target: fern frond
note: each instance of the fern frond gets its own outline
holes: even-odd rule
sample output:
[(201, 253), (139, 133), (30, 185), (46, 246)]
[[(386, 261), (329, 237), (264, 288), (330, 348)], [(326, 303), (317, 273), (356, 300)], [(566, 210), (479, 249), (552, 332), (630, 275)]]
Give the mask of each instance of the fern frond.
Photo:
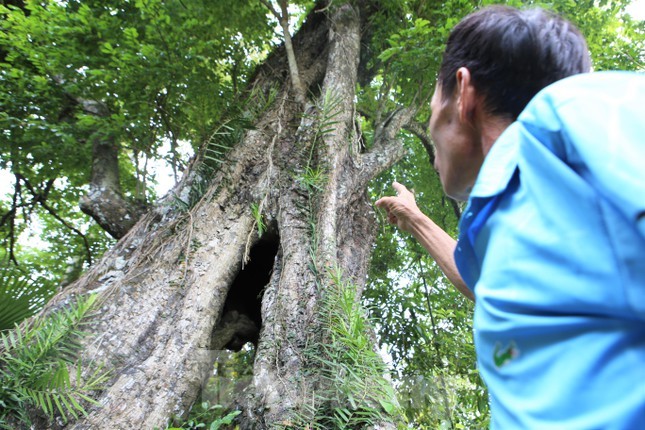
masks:
[(18, 269), (2, 263), (0, 266), (0, 331), (10, 329), (16, 324), (33, 315), (41, 309), (44, 304), (54, 293), (55, 289), (52, 283), (42, 278), (33, 280)]
[(319, 114), (317, 136), (324, 136), (335, 129), (335, 125), (339, 123), (336, 119), (343, 111), (341, 104), (342, 102), (340, 95), (334, 93), (328, 89), (318, 103), (318, 108)]
[[(81, 329), (87, 324), (97, 297), (78, 298), (74, 305), (45, 317), (38, 317), (28, 325), (21, 326), (0, 335), (4, 349), (0, 351), (0, 405), (4, 405), (4, 414), (0, 414), (0, 428), (3, 419), (9, 415), (20, 422), (27, 424), (29, 419), (25, 406), (30, 405), (41, 410), (52, 420), (57, 413), (66, 422), (71, 418), (77, 419), (86, 412), (81, 403), (98, 404), (88, 395), (93, 391), (100, 390), (110, 374), (98, 365), (84, 377), (80, 356), (82, 337), (87, 334)], [(75, 366), (74, 371), (70, 372), (71, 366)]]
[(345, 279), (341, 269), (328, 270), (319, 316), (323, 320), (320, 325), (326, 328), (325, 341), (314, 346), (306, 354), (315, 365), (323, 383), (314, 398), (315, 406), (307, 423), (312, 428), (362, 428), (398, 415), (399, 408), (394, 391), (384, 378), (386, 368), (380, 356), (373, 349), (373, 344), (368, 336), (369, 324), (365, 311), (356, 299), (356, 286)]
[(255, 221), (258, 231), (258, 236), (261, 237), (266, 230), (266, 226), (262, 212), (261, 205), (255, 203), (251, 203), (251, 211)]

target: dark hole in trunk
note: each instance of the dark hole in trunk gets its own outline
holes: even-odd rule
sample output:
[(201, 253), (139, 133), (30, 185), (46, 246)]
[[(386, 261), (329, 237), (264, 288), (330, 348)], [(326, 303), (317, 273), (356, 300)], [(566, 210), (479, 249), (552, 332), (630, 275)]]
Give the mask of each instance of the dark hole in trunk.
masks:
[(267, 233), (250, 249), (249, 260), (238, 274), (231, 286), (223, 308), (222, 316), (213, 334), (213, 343), (215, 348), (221, 347), (233, 351), (238, 351), (246, 344), (250, 342), (257, 346), (260, 329), (262, 325), (261, 310), (261, 301), (264, 290), (270, 280), (279, 246), (279, 239), (277, 235)]

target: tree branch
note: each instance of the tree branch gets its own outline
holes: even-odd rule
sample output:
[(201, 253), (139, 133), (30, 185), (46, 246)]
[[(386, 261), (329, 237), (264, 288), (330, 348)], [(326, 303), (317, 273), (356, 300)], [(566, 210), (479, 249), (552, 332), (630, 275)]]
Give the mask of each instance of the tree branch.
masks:
[(107, 232), (118, 240), (125, 235), (146, 211), (146, 206), (126, 200), (122, 195), (119, 176), (118, 147), (112, 136), (106, 136), (101, 132), (96, 132), (92, 137), (93, 150), (90, 188), (88, 193), (83, 196), (80, 202), (80, 207), (83, 212), (89, 215)]
[[(145, 207), (128, 201), (122, 196), (120, 181), (120, 172), (118, 160), (119, 148), (113, 136), (102, 130), (97, 130), (91, 137), (93, 147), (90, 188), (89, 192), (81, 198), (80, 207), (83, 212), (89, 215), (107, 232), (116, 239), (123, 237), (127, 232), (145, 212)], [(110, 108), (102, 101), (89, 100), (69, 95), (78, 104), (85, 113), (99, 117), (106, 117), (110, 115)], [(64, 83), (58, 78), (53, 79), (59, 84)]]
[(84, 243), (86, 251), (88, 265), (92, 265), (92, 259), (90, 246), (87, 237), (79, 230), (67, 222), (61, 217), (44, 201), (40, 201), (39, 204), (51, 215), (60, 222), (66, 227), (81, 237)]
[(386, 119), (382, 123), (375, 126), (374, 141), (372, 148), (361, 157), (361, 169), (356, 176), (356, 186), (363, 188), (372, 179), (390, 167), (404, 156), (405, 150), (401, 141), (397, 139), (397, 135), (404, 125), (409, 123), (415, 115), (417, 111), (415, 107), (410, 107), (406, 108), (400, 107), (388, 115)]
[(336, 166), (348, 165), (352, 155), (349, 150), (348, 139), (352, 139), (355, 115), (355, 101), (360, 48), (360, 16), (357, 10), (348, 4), (331, 8), (329, 38), (330, 46), (326, 73), (323, 82), (318, 122), (327, 123), (333, 118), (333, 126), (323, 125), (328, 128), (316, 149), (320, 157), (318, 161), (328, 169), (327, 178), (327, 191), (321, 196), (320, 205), (317, 222), (317, 231), (319, 243), (317, 261), (331, 267), (337, 262), (338, 254), (337, 241), (339, 204), (338, 191), (346, 193), (348, 189), (344, 187), (344, 172)]
[[(46, 201), (56, 179), (51, 179), (46, 182), (42, 190), (40, 190), (33, 186), (28, 179), (18, 172), (14, 174), (16, 181), (14, 187), (14, 193), (10, 210), (0, 218), (0, 226), (3, 226), (8, 220), (9, 224), (9, 259), (17, 266), (19, 265), (15, 254), (16, 235), (15, 228), (15, 216), (19, 207), (29, 207), (31, 212), (36, 205), (43, 207), (46, 211), (67, 228), (71, 230), (82, 238), (84, 243), (87, 254), (87, 261), (91, 266), (92, 260), (90, 246), (87, 237), (79, 230), (70, 224), (61, 217), (48, 205)], [(28, 203), (18, 204), (18, 199), (21, 195), (22, 187), (23, 183), (31, 196), (31, 200)]]
[(421, 123), (417, 121), (412, 120), (403, 126), (403, 128), (408, 131), (415, 135), (422, 143), (428, 154), (430, 164), (434, 164), (435, 153), (434, 152), (434, 146), (431, 138), (426, 131), (428, 128)]
[[(381, 159), (384, 157), (391, 160), (389, 165), (378, 172), (375, 176), (399, 160), (403, 155), (403, 146), (392, 135), (393, 131), (391, 121), (402, 114), (402, 109), (401, 107), (388, 115), (387, 119), (381, 124), (375, 127), (375, 132), (374, 145), (371, 151), (365, 156), (364, 163), (369, 164), (375, 163), (375, 159)], [(428, 155), (430, 165), (434, 165), (435, 155), (434, 145), (430, 136), (426, 131), (426, 127), (421, 123), (413, 119), (414, 115), (405, 114), (409, 119), (401, 122), (397, 120), (395, 124), (400, 126), (399, 130), (402, 128), (414, 134), (422, 143)], [(461, 216), (461, 209), (457, 201), (451, 198), (446, 196), (447, 201), (451, 206), (454, 214), (458, 220)], [(371, 116), (367, 113), (361, 112), (359, 113), (367, 118)], [(387, 142), (393, 147), (389, 148), (383, 145), (388, 145)], [(381, 142), (377, 146), (377, 140)]]
[(301, 81), (292, 41), (289, 29), (288, 0), (279, 0), (281, 12), (278, 12), (268, 0), (260, 0), (261, 3), (268, 8), (271, 12), (278, 20), (282, 28), (287, 56), (291, 81), (297, 102), (304, 107), (306, 103), (305, 91)]
[(450, 204), (457, 219), (458, 220), (461, 218), (462, 212), (460, 207), (457, 201), (447, 196), (446, 197), (447, 199)]
[(279, 20), (277, 21), (281, 21), (282, 18), (280, 13), (274, 8), (270, 1), (266, 0), (260, 0), (260, 4), (261, 3), (266, 7), (267, 7), (272, 14)]

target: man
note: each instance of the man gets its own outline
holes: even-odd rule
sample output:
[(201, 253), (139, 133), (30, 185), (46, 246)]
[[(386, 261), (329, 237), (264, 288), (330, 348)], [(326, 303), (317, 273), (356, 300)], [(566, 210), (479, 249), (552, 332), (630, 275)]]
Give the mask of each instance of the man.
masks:
[(388, 212), (388, 220), (419, 239), (458, 290), (475, 300), (474, 335), (480, 371), (491, 392), (491, 427), (501, 429), (645, 429), (645, 114), (645, 76), (620, 72), (574, 75), (587, 72), (590, 64), (584, 39), (569, 22), (539, 9), (522, 11), (496, 6), (472, 14), (456, 26), (448, 41), (431, 106), (430, 131), (436, 146), (436, 167), (447, 195), (469, 201), (461, 221), (458, 243), (418, 210), (412, 194), (396, 182), (397, 197), (384, 197), (375, 203)]

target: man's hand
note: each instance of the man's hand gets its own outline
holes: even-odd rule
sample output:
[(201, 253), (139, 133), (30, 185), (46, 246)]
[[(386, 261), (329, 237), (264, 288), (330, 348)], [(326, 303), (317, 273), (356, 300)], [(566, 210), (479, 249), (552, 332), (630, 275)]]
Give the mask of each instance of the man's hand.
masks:
[(456, 241), (430, 219), (419, 210), (413, 194), (404, 186), (394, 181), (393, 186), (397, 193), (396, 197), (383, 197), (375, 203), (377, 207), (384, 209), (387, 213), (389, 222), (396, 225), (402, 230), (412, 234), (430, 254), (444, 273), (457, 289), (470, 300), (474, 300), (473, 294), (465, 284), (459, 273), (454, 260), (454, 253)]
[(416, 203), (414, 195), (404, 186), (397, 182), (393, 182), (393, 188), (397, 191), (397, 196), (393, 197), (384, 197), (380, 199), (375, 203), (377, 207), (383, 209), (387, 212), (388, 220), (391, 224), (395, 224), (402, 230), (411, 234), (414, 225), (423, 215)]

